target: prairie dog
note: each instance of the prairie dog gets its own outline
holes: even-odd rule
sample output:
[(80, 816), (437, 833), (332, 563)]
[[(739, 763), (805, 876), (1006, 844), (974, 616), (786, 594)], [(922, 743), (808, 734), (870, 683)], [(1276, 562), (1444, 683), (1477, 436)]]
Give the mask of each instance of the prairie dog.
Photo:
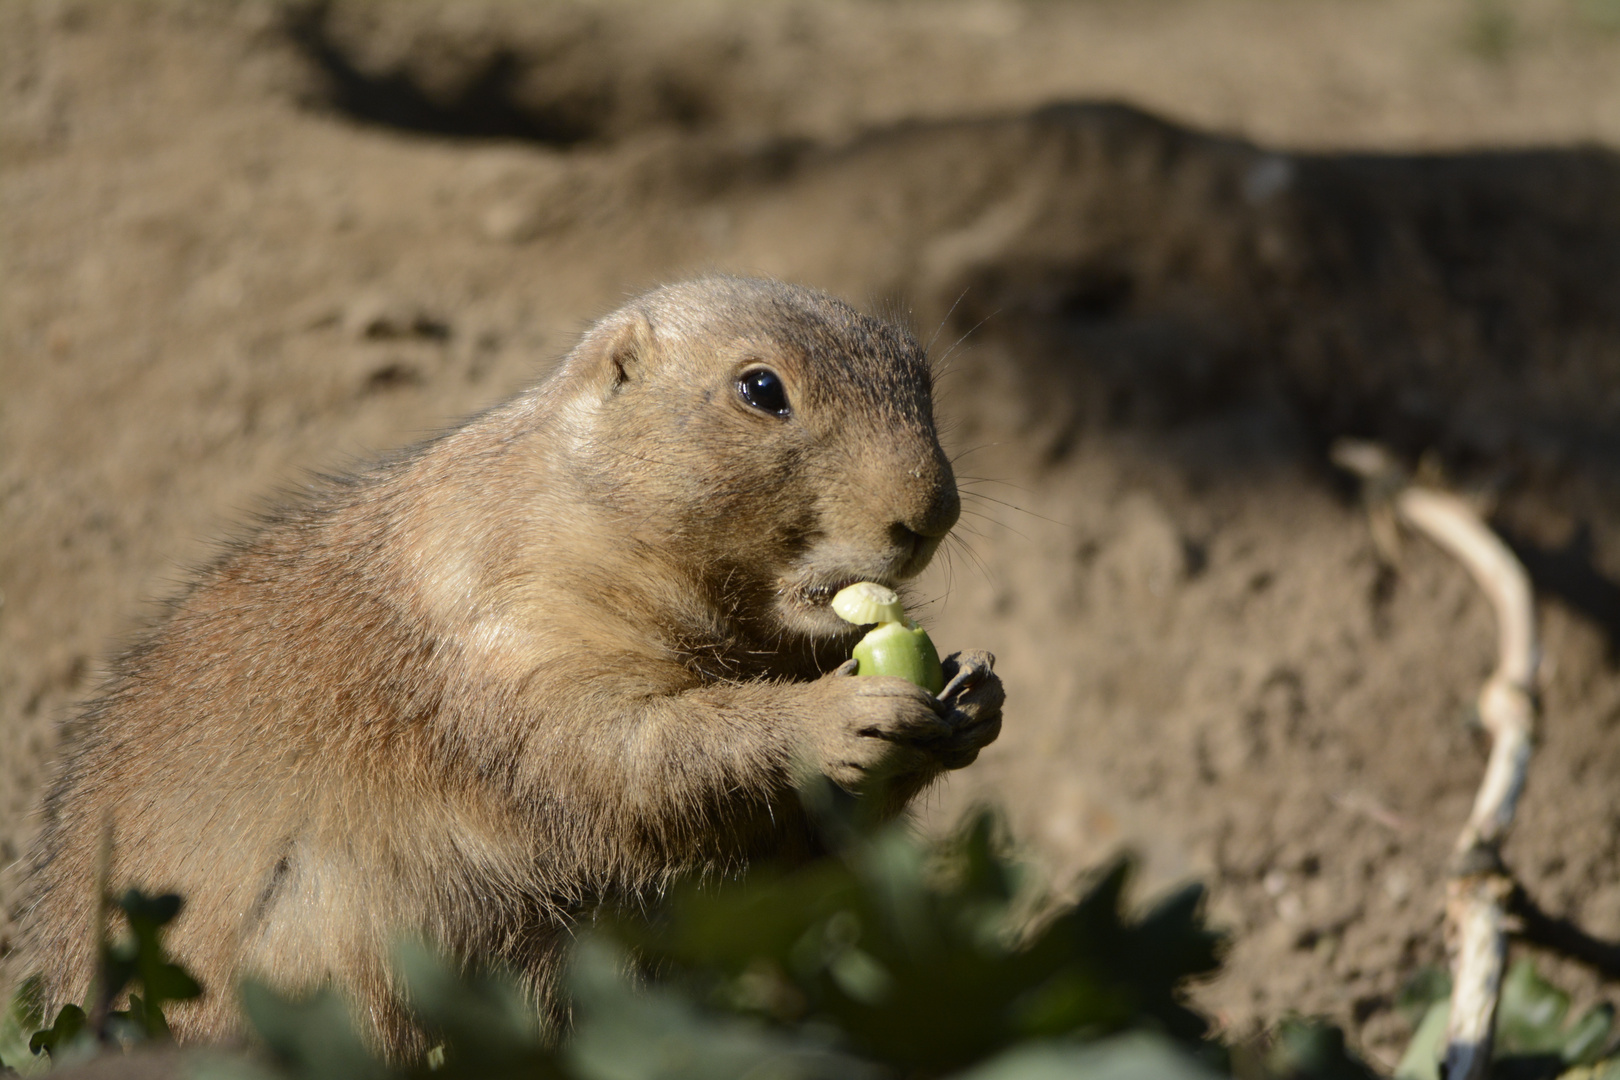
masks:
[(944, 770), (964, 766), (999, 733), (1003, 692), (987, 653), (961, 654), (946, 665), (957, 677), (941, 700), (899, 679), (850, 677), (841, 662), (858, 633), (828, 609), (831, 594), (857, 579), (899, 584), (925, 566), (960, 512), (954, 476), (935, 436), (928, 359), (910, 335), (821, 294), (776, 282), (716, 277), (650, 291), (594, 325), (548, 379), (453, 430), (273, 514), (196, 576), (88, 705), (48, 798), (24, 893), (16, 971), (44, 973), (51, 1007), (84, 997), (92, 973), (95, 864), (104, 822), (112, 822), (111, 887), (181, 892), (188, 903), (168, 939), (208, 992), (170, 1018), (182, 1040), (228, 1039), (241, 1030), (233, 987), (248, 974), (293, 991), (333, 982), (352, 996), (379, 1046), (396, 1057), (423, 1049), (394, 984), (388, 959), (400, 936), (420, 935), (461, 958), (509, 965), (547, 1002), (571, 921), (597, 906), (654, 894), (679, 872), (736, 872), (752, 857), (809, 852), (815, 843), (794, 792), (794, 769), (809, 766), (856, 792), (883, 775), (894, 810)]

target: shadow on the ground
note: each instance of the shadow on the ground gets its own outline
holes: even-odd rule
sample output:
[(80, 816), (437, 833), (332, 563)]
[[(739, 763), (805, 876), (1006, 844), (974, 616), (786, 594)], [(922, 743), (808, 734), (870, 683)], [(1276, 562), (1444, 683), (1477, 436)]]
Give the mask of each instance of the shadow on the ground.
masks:
[(1492, 523), (1525, 566), (1538, 594), (1554, 596), (1602, 631), (1607, 639), (1609, 662), (1620, 663), (1620, 584), (1605, 575), (1596, 564), (1592, 526), (1583, 522), (1566, 543), (1558, 547), (1540, 545), (1518, 534), (1500, 522)]
[[(972, 383), (974, 362), (1017, 365), (1016, 381), (1048, 429), (1038, 453), (1061, 461), (1088, 428), (1142, 429), (1193, 470), (1244, 470), (1246, 460), (1304, 457), (1325, 470), (1325, 447), (1343, 435), (1380, 439), (1406, 455), (1437, 454), (1455, 474), (1488, 473), (1496, 484), (1555, 485), (1576, 477), (1620, 493), (1620, 154), (1594, 147), (1394, 155), (1289, 153), (1184, 128), (1125, 105), (1085, 101), (1000, 117), (896, 124), (834, 147), (691, 140), (681, 152), (707, 181), (687, 197), (744, 209), (760, 194), (782, 204), (819, 190), (801, 225), (886, 243), (907, 253), (887, 292), (947, 340), (972, 336), (961, 377)], [(518, 139), (555, 147), (608, 141), (638, 127), (715, 128), (721, 109), (747, 109), (731, 74), (688, 57), (628, 64), (589, 22), (550, 42), (438, 42), (430, 35), (386, 65), (362, 63), (363, 41), (337, 30), (326, 0), (290, 10), (284, 32), (321, 76), (322, 105), (360, 121), (433, 136)], [(1620, 639), (1620, 587), (1597, 570), (1591, 551), (1545, 551), (1518, 544), (1537, 581)], [(875, 217), (870, 205), (883, 192), (904, 192)], [(1620, 513), (1593, 521), (1600, 534), (1620, 525)]]
[(283, 28), (287, 37), (321, 76), (321, 104), (356, 120), (412, 133), (448, 137), (516, 139), (563, 147), (586, 140), (596, 133), (595, 110), (586, 102), (538, 107), (522, 102), (518, 92), (524, 65), (514, 51), (499, 47), (482, 57), (448, 89), (433, 94), (416, 73), (398, 68), (375, 72), (365, 70), (352, 51), (331, 32), (329, 3), (319, 2), (288, 10)]
[(366, 37), (388, 25), (386, 20), (357, 30), (347, 23), (373, 14), (361, 6), (342, 19), (332, 0), (316, 0), (287, 7), (278, 28), (316, 77), (305, 103), (368, 124), (420, 135), (459, 139), (524, 141), (561, 149), (609, 139), (636, 127), (667, 126), (691, 130), (707, 122), (714, 107), (712, 96), (702, 91), (702, 58), (648, 64), (645, 58), (619, 55), (619, 45), (585, 8), (558, 16), (559, 29), (545, 40), (523, 41), (476, 32), (457, 35), (440, 28), (425, 29), (403, 50), (380, 62), (369, 54)]
[[(1011, 334), (1027, 347), (1047, 379), (1068, 378), (1090, 421), (1173, 425), (1232, 408), (1266, 404), (1289, 409), (1318, 447), (1346, 434), (1380, 438), (1410, 453), (1438, 451), (1459, 468), (1485, 459), (1537, 470), (1594, 467), (1620, 480), (1620, 155), (1598, 149), (1508, 151), (1416, 156), (1286, 154), (1189, 131), (1123, 106), (1086, 104), (1048, 108), (1033, 115), (935, 130), (937, 142), (975, 137), (987, 159), (1016, 162), (978, 220), (1016, 205), (1017, 225), (965, 252), (933, 285), (935, 307), (956, 305), (951, 321), (986, 338)], [(901, 135), (919, 156), (927, 153), (923, 131)]]

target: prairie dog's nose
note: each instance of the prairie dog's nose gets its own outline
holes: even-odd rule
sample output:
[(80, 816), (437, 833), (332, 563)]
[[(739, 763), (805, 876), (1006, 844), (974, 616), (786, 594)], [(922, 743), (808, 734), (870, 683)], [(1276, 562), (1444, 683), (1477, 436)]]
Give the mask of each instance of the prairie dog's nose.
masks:
[(919, 483), (928, 485), (926, 495), (918, 498), (912, 512), (896, 523), (897, 527), (931, 540), (941, 540), (956, 523), (960, 515), (960, 498), (954, 478), (948, 464), (944, 464), (929, 484), (924, 478), (922, 469), (914, 473)]
[(907, 554), (902, 576), (909, 577), (921, 572), (959, 517), (961, 508), (960, 498), (952, 471), (942, 452), (936, 452), (928, 462), (914, 467), (907, 472), (902, 514), (889, 527), (890, 542)]

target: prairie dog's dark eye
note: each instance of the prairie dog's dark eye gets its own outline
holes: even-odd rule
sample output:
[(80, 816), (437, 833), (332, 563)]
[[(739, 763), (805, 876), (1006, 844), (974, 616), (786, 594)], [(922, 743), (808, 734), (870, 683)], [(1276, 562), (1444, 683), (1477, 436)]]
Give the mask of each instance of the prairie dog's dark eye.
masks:
[(767, 368), (754, 368), (743, 373), (739, 378), (737, 386), (739, 394), (750, 406), (780, 417), (786, 417), (791, 411), (784, 384), (775, 372)]

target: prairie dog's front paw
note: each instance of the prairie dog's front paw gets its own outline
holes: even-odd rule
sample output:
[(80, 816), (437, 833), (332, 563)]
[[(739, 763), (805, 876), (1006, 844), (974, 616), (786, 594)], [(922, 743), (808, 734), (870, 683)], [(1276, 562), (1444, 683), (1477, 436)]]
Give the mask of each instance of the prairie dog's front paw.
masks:
[(891, 677), (854, 677), (848, 673), (853, 665), (847, 665), (812, 684), (816, 706), (806, 737), (807, 748), (822, 774), (847, 790), (860, 790), (875, 779), (939, 769), (932, 749), (952, 734), (945, 705), (921, 688), (905, 680)]
[(944, 766), (949, 769), (961, 768), (973, 762), (982, 748), (995, 740), (1000, 734), (1005, 693), (1000, 677), (993, 671), (994, 655), (983, 651), (965, 651), (950, 655), (942, 664), (948, 683), (939, 697), (946, 710), (951, 736), (937, 751)]

